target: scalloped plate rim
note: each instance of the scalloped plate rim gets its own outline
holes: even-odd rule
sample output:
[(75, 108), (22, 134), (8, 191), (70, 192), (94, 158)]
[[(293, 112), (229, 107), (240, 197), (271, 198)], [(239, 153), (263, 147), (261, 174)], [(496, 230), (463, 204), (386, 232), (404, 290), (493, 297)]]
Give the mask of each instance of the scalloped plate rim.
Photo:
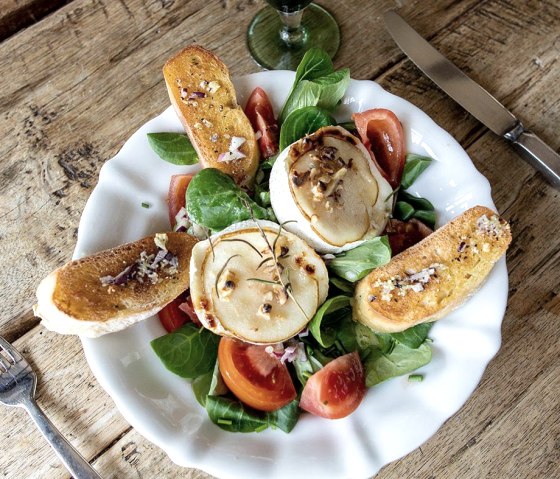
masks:
[[(500, 328), (507, 300), (507, 270), (503, 258), (491, 274), (486, 284), (473, 300), (452, 314), (461, 328), (461, 311), (470, 311), (478, 298), (492, 288), (494, 323), (489, 331), (483, 330), (489, 343), (478, 368), (470, 373), (470, 383), (444, 412), (428, 410), (433, 413), (431, 422), (408, 443), (404, 440), (391, 449), (381, 451), (378, 457), (356, 460), (349, 463), (342, 458), (337, 458), (338, 469), (330, 462), (307, 458), (313, 466), (290, 467), (287, 461), (298, 463), (292, 456), (284, 454), (284, 448), (279, 448), (281, 459), (279, 464), (271, 464), (271, 458), (248, 454), (241, 457), (230, 451), (229, 455), (216, 459), (211, 456), (193, 457), (193, 450), (199, 445), (195, 442), (181, 441), (170, 444), (170, 439), (177, 440), (172, 434), (162, 435), (159, 424), (155, 425), (146, 420), (139, 420), (139, 411), (129, 404), (132, 392), (123, 390), (115, 380), (113, 366), (104, 355), (103, 337), (95, 340), (81, 338), (88, 363), (101, 385), (111, 396), (125, 419), (150, 441), (162, 448), (174, 462), (180, 465), (199, 468), (223, 478), (268, 476), (274, 478), (289, 475), (293, 477), (326, 477), (334, 473), (331, 477), (366, 477), (376, 474), (381, 467), (409, 453), (431, 437), (469, 398), (480, 380), (488, 363), (499, 349), (501, 339)], [(438, 136), (445, 147), (456, 155), (454, 166), (462, 168), (470, 174), (469, 179), (478, 189), (475, 196), (481, 199), (480, 203), (495, 208), (491, 199), (488, 181), (478, 172), (465, 152), (449, 133), (442, 129), (425, 113), (405, 100), (385, 91), (381, 86), (368, 80), (352, 80), (341, 111), (357, 110), (354, 103), (396, 104), (400, 108), (404, 108), (406, 117), (410, 116), (421, 123), (412, 125)], [(180, 132), (180, 122), (175, 118), (174, 124), (170, 117), (174, 113), (169, 106), (164, 112), (145, 124), (130, 137), (119, 152), (102, 167), (98, 184), (87, 202), (80, 223), (75, 257), (94, 252), (104, 241), (86, 236), (97, 223), (93, 217), (99, 208), (100, 194), (120, 173), (121, 164), (134, 146), (151, 127), (159, 122), (172, 122)], [(249, 90), (256, 85), (273, 85), (273, 90), (265, 88), (273, 100), (276, 110), (292, 81), (294, 72), (278, 71), (274, 72), (261, 72), (234, 79), (242, 105)], [(208, 450), (217, 450), (222, 435), (234, 436), (242, 441), (253, 443), (255, 437), (276, 445), (290, 444), (296, 441), (299, 427), (307, 434), (323, 419), (306, 417), (289, 436), (277, 430), (256, 434), (240, 435), (214, 430), (215, 426), (202, 423), (196, 431), (205, 427), (217, 441), (208, 445)], [(356, 413), (346, 420), (326, 422), (321, 429), (335, 432), (355, 429), (360, 409), (374, 401), (366, 399)], [(131, 336), (142, 338), (161, 334), (163, 330), (156, 319), (153, 318), (131, 328)], [(370, 390), (368, 398), (374, 396), (378, 389), (382, 395), (387, 390), (395, 389), (396, 382), (403, 391), (415, 386), (403, 382), (406, 378), (397, 378)], [(433, 327), (433, 334), (453, 334), (453, 328), (458, 326), (440, 322)], [(421, 192), (431, 187), (428, 170), (414, 186)], [(461, 207), (461, 203), (448, 205), (438, 213), (444, 216), (454, 216)], [(357, 98), (350, 96), (367, 88), (372, 88), (372, 92), (382, 98)], [(178, 168), (161, 164), (162, 176), (169, 171), (183, 172), (193, 170), (187, 167)], [(117, 333), (104, 337), (106, 343), (122, 344)], [(415, 387), (426, 387), (437, 371), (428, 373), (425, 381)], [(135, 237), (136, 229), (123, 234)], [(323, 470), (317, 470), (321, 463), (326, 464)], [(442, 358), (442, 351), (437, 350), (438, 358)], [(188, 455), (185, 450), (187, 446), (191, 448)], [(409, 130), (405, 119), (405, 131)], [(345, 448), (338, 456), (344, 456)], [(139, 348), (146, 356), (150, 354)], [(197, 452), (206, 452), (204, 447)], [(424, 368), (429, 370), (433, 363)], [(368, 433), (361, 432), (369, 439)], [(277, 87), (282, 82), (283, 88)]]

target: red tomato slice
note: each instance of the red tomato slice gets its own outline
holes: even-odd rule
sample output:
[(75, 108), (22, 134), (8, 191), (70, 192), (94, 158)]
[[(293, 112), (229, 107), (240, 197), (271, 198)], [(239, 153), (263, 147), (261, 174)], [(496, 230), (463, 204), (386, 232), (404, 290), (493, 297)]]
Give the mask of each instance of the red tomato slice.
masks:
[(340, 357), (330, 362), (323, 368), (309, 378), (303, 390), (300, 402), (301, 408), (315, 415), (331, 419), (336, 419), (345, 417), (352, 413), (360, 404), (366, 393), (364, 369), (357, 352), (353, 352)]
[(279, 128), (273, 112), (272, 106), (263, 88), (257, 87), (252, 92), (248, 100), (245, 108), (245, 112), (250, 121), (253, 128), (256, 132), (260, 132), (261, 136), (258, 141), (261, 153), (264, 158), (268, 158), (278, 153), (279, 145)]
[(357, 130), (364, 145), (369, 152), (373, 160), (392, 187), (394, 189), (400, 185), (402, 175), (405, 163), (406, 156), (404, 140), (404, 135), (401, 123), (392, 111), (384, 109), (372, 109), (363, 112), (353, 114), (352, 118), (355, 122)]
[(384, 234), (387, 234), (393, 257), (422, 240), (431, 234), (433, 230), (420, 221), (415, 218), (413, 218), (406, 222), (395, 219), (390, 219), (385, 229)]
[(174, 175), (171, 177), (168, 195), (168, 208), (170, 223), (173, 228), (176, 223), (176, 216), (181, 208), (185, 207), (186, 201), (185, 197), (187, 188), (193, 176), (189, 174), (183, 174), (179, 175)]
[(178, 329), (188, 322), (200, 323), (192, 305), (192, 301), (188, 293), (180, 296), (164, 307), (158, 314), (160, 321), (167, 332), (172, 332)]
[(222, 337), (219, 344), (218, 353), (219, 368), (224, 381), (233, 394), (241, 401), (247, 405), (261, 411), (274, 411), (288, 404), (296, 398), (296, 391), (286, 365), (282, 363), (265, 351), (265, 346), (252, 345), (233, 339)]

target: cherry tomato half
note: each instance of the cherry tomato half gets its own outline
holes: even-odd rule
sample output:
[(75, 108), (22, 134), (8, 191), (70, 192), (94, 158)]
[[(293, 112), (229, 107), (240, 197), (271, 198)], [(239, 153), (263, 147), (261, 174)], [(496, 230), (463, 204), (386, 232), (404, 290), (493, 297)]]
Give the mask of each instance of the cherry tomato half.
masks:
[(174, 175), (171, 177), (168, 195), (168, 208), (170, 223), (173, 228), (176, 223), (176, 216), (181, 209), (181, 208), (185, 207), (186, 201), (186, 190), (193, 176), (189, 174), (183, 174), (179, 175)]
[(357, 352), (353, 352), (340, 357), (330, 362), (323, 368), (309, 378), (303, 390), (300, 403), (301, 408), (315, 415), (331, 419), (336, 419), (345, 417), (352, 413), (360, 404), (366, 393), (364, 369)]
[(296, 391), (286, 365), (282, 363), (265, 351), (265, 346), (252, 345), (233, 339), (222, 337), (219, 344), (218, 353), (219, 368), (224, 381), (233, 394), (242, 402), (249, 406), (262, 411), (274, 411), (288, 404), (296, 398)]
[(263, 88), (257, 87), (252, 92), (248, 100), (245, 108), (245, 112), (250, 121), (252, 126), (255, 131), (260, 132), (259, 145), (261, 153), (264, 158), (268, 158), (278, 153), (279, 145), (279, 130), (270, 101)]
[(400, 184), (406, 158), (404, 139), (404, 135), (401, 123), (392, 111), (384, 109), (372, 109), (359, 113), (352, 114), (352, 118), (355, 122), (357, 130), (364, 145), (369, 152), (373, 160), (384, 175), (394, 190)]
[(188, 322), (200, 323), (192, 305), (192, 301), (188, 293), (184, 293), (163, 308), (158, 314), (160, 321), (167, 332), (172, 332), (178, 329)]

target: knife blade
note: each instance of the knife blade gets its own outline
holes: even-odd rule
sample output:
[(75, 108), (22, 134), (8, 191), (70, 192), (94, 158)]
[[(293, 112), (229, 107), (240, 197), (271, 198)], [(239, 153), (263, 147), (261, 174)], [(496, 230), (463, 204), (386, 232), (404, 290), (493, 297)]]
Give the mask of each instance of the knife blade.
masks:
[(546, 178), (555, 188), (560, 189), (560, 156), (540, 138), (523, 126), (521, 122), (494, 97), (469, 77), (431, 45), (410, 26), (396, 13), (391, 11), (385, 13), (384, 20), (387, 29), (397, 44), (419, 69), (431, 79), (435, 84), (492, 131), (509, 141), (526, 161), (543, 174)]

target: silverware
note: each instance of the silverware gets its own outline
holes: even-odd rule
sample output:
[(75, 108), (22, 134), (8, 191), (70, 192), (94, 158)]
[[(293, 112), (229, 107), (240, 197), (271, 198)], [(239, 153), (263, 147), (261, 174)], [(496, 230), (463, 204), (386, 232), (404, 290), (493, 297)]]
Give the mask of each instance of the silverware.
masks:
[(37, 378), (35, 373), (27, 362), (13, 346), (0, 336), (0, 403), (10, 406), (18, 406), (24, 408), (29, 414), (41, 432), (70, 472), (77, 479), (101, 479), (101, 477), (67, 440), (60, 433), (45, 415), (34, 400)]
[(434, 83), (492, 131), (510, 141), (525, 160), (544, 175), (553, 186), (560, 189), (560, 156), (542, 140), (530, 131), (525, 129), (521, 122), (497, 100), (479, 85), (470, 78), (434, 48), (397, 14), (393, 11), (385, 13), (384, 18), (386, 27), (397, 44), (401, 49)]

